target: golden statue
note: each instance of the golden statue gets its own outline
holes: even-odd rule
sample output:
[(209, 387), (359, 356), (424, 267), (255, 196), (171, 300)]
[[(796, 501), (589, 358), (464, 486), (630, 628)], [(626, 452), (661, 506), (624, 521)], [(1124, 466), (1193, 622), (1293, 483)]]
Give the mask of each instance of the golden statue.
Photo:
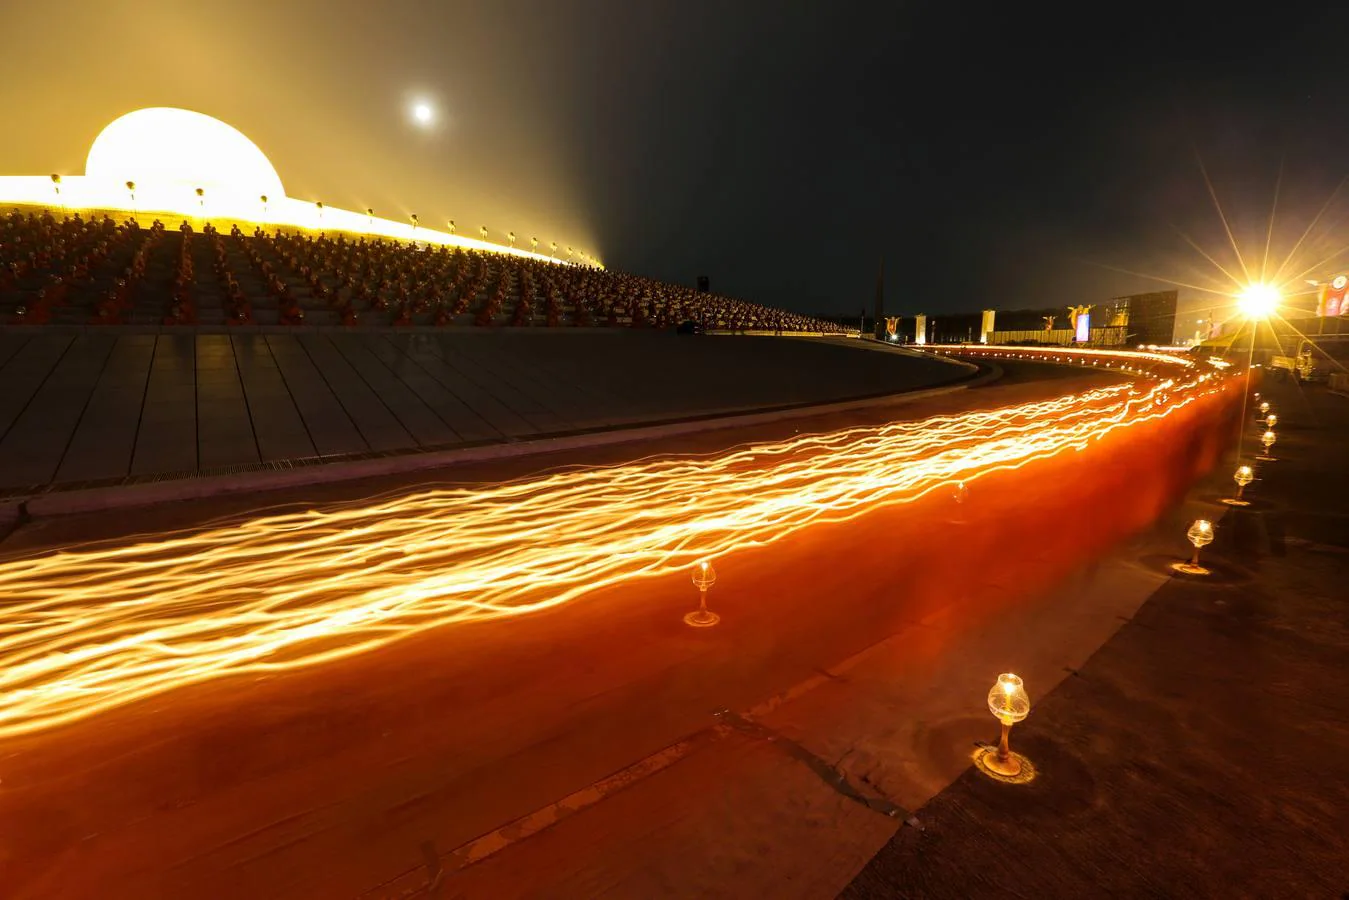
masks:
[(1043, 316), (1043, 320), (1045, 324), (1044, 330), (1048, 332), (1053, 330), (1056, 316)]
[(1076, 332), (1077, 326), (1077, 322), (1080, 316), (1087, 315), (1093, 307), (1090, 306), (1078, 305), (1068, 308), (1072, 330)]
[(885, 320), (887, 337), (891, 339), (895, 339), (897, 335), (898, 327), (900, 321), (900, 317), (886, 317)]

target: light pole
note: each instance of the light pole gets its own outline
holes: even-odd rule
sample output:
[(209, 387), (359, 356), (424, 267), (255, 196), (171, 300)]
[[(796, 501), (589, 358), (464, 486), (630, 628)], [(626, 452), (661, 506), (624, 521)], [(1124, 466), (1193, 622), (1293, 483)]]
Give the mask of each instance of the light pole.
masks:
[(1256, 458), (1262, 461), (1274, 461), (1275, 458), (1270, 455), (1271, 448), (1276, 442), (1277, 438), (1276, 433), (1272, 430), (1266, 430), (1261, 438), (1261, 443), (1264, 449), (1264, 455)]
[(1235, 497), (1222, 499), (1222, 503), (1233, 506), (1249, 506), (1249, 501), (1243, 499), (1244, 488), (1254, 480), (1253, 469), (1247, 465), (1242, 465), (1234, 472), (1233, 479), (1237, 486)]
[(721, 617), (707, 609), (706, 600), (707, 593), (716, 580), (716, 571), (709, 560), (701, 560), (694, 568), (691, 576), (693, 584), (700, 590), (700, 606), (698, 610), (688, 613), (684, 617), (685, 623), (693, 627), (710, 627), (716, 625)]
[[(1272, 285), (1263, 283), (1254, 283), (1246, 286), (1237, 296), (1238, 311), (1251, 323), (1251, 334), (1245, 378), (1245, 395), (1250, 397), (1255, 345), (1260, 321), (1265, 320), (1276, 313), (1281, 301), (1280, 289)], [(1244, 438), (1244, 431), (1239, 439), (1238, 453)], [(1262, 413), (1268, 413), (1267, 404), (1262, 404)], [(1243, 405), (1243, 419), (1247, 411)]]
[(1001, 734), (998, 746), (985, 751), (982, 757), (982, 764), (995, 774), (1010, 778), (1019, 775), (1022, 769), (1022, 758), (1010, 751), (1009, 738), (1011, 726), (1025, 719), (1029, 712), (1030, 702), (1021, 678), (1013, 673), (999, 674), (996, 684), (990, 690), (987, 698), (989, 710), (1001, 724)]
[(1214, 535), (1212, 523), (1204, 519), (1199, 519), (1194, 521), (1187, 531), (1186, 536), (1194, 548), (1190, 561), (1175, 564), (1173, 568), (1177, 571), (1193, 575), (1206, 575), (1211, 574), (1210, 570), (1200, 564), (1200, 550), (1213, 541)]

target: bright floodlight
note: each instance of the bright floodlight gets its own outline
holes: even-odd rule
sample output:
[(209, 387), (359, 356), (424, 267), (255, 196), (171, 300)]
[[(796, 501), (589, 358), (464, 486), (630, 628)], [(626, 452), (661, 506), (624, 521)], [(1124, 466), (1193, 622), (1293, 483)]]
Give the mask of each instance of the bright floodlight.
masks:
[(434, 118), (434, 112), (430, 105), (424, 102), (415, 104), (412, 111), (414, 119), (420, 124), (427, 125), (431, 123)]
[(1245, 288), (1238, 297), (1238, 306), (1243, 315), (1252, 319), (1266, 318), (1274, 313), (1280, 303), (1281, 297), (1280, 293), (1276, 287), (1266, 284), (1254, 284)]

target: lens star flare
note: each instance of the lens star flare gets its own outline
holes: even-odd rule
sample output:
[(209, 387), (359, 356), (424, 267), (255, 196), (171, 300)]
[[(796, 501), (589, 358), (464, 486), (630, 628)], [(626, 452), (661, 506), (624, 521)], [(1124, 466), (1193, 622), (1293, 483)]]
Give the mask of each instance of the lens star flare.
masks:
[(1118, 384), (1044, 401), (745, 446), (707, 457), (658, 457), (608, 468), (566, 470), (493, 486), (427, 489), (318, 510), (262, 515), (218, 528), (118, 546), (91, 545), (57, 553), (0, 562), (0, 595), (7, 599), (0, 625), (0, 739), (46, 729), (195, 682), (311, 666), (378, 647), (428, 628), (529, 614), (616, 584), (676, 574), (683, 580), (701, 559), (723, 560), (740, 549), (770, 544), (816, 523), (844, 521), (1088, 445), (1117, 430), (1138, 428), (1228, 387), (1185, 361), (1170, 358), (1176, 378)]
[(1277, 311), (1281, 297), (1280, 291), (1275, 286), (1261, 283), (1247, 286), (1238, 296), (1238, 307), (1241, 313), (1249, 318), (1256, 319), (1268, 318)]

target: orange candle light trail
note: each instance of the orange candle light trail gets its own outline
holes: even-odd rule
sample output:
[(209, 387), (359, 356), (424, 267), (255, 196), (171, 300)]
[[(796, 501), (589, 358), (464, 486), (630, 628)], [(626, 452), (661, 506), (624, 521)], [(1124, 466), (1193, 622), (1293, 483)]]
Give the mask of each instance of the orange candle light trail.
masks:
[(208, 530), (0, 561), (0, 738), (45, 729), (197, 681), (313, 665), (380, 646), (425, 628), (527, 614), (615, 584), (681, 572), (698, 561), (772, 543), (813, 523), (845, 521), (877, 508), (912, 502), (928, 493), (1085, 446), (1118, 429), (1139, 427), (1224, 387), (1189, 363), (1173, 360), (1172, 380), (1111, 386), (1040, 402), (749, 445), (706, 457), (658, 457), (608, 468), (565, 470), (498, 485), (421, 489), (320, 510), (266, 514)]

